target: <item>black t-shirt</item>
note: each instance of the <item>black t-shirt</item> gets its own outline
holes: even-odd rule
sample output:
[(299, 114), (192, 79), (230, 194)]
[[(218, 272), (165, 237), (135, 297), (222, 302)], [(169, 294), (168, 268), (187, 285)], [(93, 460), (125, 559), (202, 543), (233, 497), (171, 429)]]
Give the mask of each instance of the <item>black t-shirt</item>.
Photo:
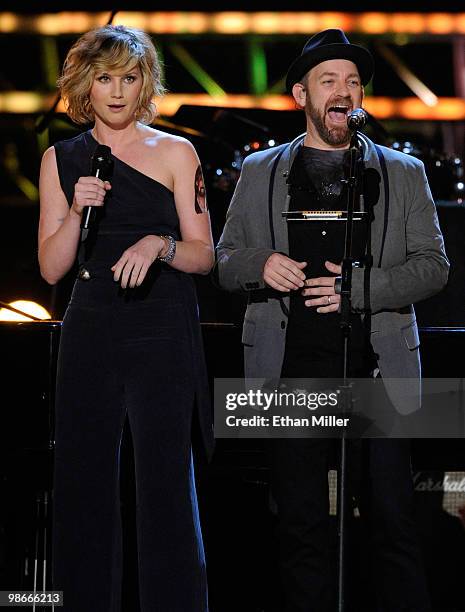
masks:
[[(303, 297), (300, 290), (290, 292), (290, 311), (282, 376), (342, 376), (342, 337), (339, 312), (318, 314), (315, 307), (308, 307), (303, 303), (310, 297)], [(291, 196), (289, 210), (347, 210), (347, 191), (343, 180), (344, 174), (345, 150), (324, 151), (302, 146), (296, 155), (288, 180)], [(296, 261), (308, 261), (305, 271), (307, 278), (333, 275), (325, 268), (325, 260), (340, 263), (344, 256), (345, 223), (340, 221), (288, 221), (289, 256)], [(370, 355), (366, 340), (366, 334), (360, 315), (353, 313), (351, 317), (352, 330), (350, 344), (351, 372), (360, 372), (367, 369), (367, 361)], [(352, 254), (355, 259), (360, 259), (365, 254), (367, 234), (365, 221), (354, 221)]]
[[(342, 181), (344, 177), (344, 166), (347, 150), (321, 150), (310, 147), (301, 146), (298, 153), (297, 164), (294, 170), (295, 174), (295, 181), (302, 183), (315, 193), (318, 205), (317, 208), (332, 210), (335, 205), (340, 205), (340, 198), (342, 194), (344, 185)], [(303, 174), (299, 169), (299, 165), (304, 170)], [(346, 208), (345, 202), (344, 207), (338, 209), (342, 210)]]

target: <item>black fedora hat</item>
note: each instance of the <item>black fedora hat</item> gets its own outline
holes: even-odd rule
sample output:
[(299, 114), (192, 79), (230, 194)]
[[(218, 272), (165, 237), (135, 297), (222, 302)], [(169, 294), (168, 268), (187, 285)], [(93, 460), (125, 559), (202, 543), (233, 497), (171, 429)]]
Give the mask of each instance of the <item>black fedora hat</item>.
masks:
[(372, 56), (368, 50), (358, 45), (351, 44), (342, 30), (338, 29), (328, 29), (316, 34), (306, 42), (301, 54), (292, 64), (288, 71), (286, 79), (286, 89), (291, 92), (293, 85), (297, 82), (313, 67), (324, 61), (334, 59), (345, 59), (351, 61), (357, 66), (360, 76), (362, 84), (365, 85), (369, 82), (373, 74), (374, 64)]

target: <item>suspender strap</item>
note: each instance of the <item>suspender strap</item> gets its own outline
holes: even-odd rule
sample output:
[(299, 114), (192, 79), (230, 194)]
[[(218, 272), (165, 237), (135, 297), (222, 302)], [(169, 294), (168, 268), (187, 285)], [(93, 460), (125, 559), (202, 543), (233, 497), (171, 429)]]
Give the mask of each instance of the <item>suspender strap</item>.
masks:
[[(371, 271), (373, 259), (371, 252), (371, 219), (368, 224), (367, 235), (367, 253), (365, 261), (364, 272), (364, 311), (369, 315), (371, 312), (370, 287)], [(365, 317), (365, 320), (369, 319), (369, 317)]]
[[(276, 244), (274, 228), (273, 213), (273, 204), (274, 182), (278, 164), (285, 149), (285, 146), (276, 157), (271, 171), (269, 184), (268, 199), (269, 224), (270, 228), (272, 249), (275, 250), (276, 248)], [(284, 315), (287, 317), (289, 316), (289, 311), (284, 302), (282, 296), (279, 299), (281, 309)]]
[(276, 245), (274, 228), (273, 213), (273, 202), (274, 182), (278, 164), (284, 151), (284, 147), (276, 157), (275, 161), (274, 161), (270, 177), (269, 185), (268, 198), (269, 224), (270, 225), (271, 241), (272, 247), (275, 251)]
[(384, 155), (381, 148), (375, 144), (375, 148), (377, 153), (381, 168), (383, 178), (384, 192), (385, 207), (384, 214), (384, 222), (382, 240), (379, 258), (377, 267), (381, 267), (382, 260), (386, 236), (388, 223), (389, 209), (389, 180), (388, 176), (386, 163)]

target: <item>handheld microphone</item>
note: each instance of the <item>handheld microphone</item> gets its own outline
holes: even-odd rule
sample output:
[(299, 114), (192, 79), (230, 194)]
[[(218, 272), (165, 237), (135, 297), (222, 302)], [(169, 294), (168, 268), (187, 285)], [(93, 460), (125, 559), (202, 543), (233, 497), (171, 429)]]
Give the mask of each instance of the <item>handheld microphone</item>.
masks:
[(361, 108), (356, 108), (347, 114), (347, 125), (349, 129), (353, 131), (362, 129), (365, 125), (367, 121), (367, 115), (366, 111)]
[[(111, 158), (111, 148), (105, 145), (98, 144), (91, 159), (91, 175), (99, 178), (104, 181), (110, 179), (112, 172), (113, 162)], [(94, 219), (96, 211), (93, 206), (84, 206), (81, 224), (81, 229), (88, 230)]]

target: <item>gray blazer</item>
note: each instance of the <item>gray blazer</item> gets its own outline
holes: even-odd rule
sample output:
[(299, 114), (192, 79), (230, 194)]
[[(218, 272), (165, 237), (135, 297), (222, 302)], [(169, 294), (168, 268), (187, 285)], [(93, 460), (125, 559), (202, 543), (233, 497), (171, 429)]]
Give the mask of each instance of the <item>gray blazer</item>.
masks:
[[(449, 266), (435, 208), (422, 162), (415, 158), (385, 147), (379, 147), (385, 159), (388, 179), (385, 184), (381, 163), (373, 142), (363, 135), (363, 154), (365, 167), (377, 170), (381, 178), (379, 199), (374, 208), (374, 219), (371, 226), (371, 246), (374, 266), (368, 271), (363, 268), (353, 268), (351, 301), (353, 310), (364, 313), (366, 296), (370, 299), (371, 341), (388, 394), (399, 412), (406, 414), (418, 407), (420, 376), (419, 335), (412, 303), (422, 300), (440, 291), (447, 282)], [(305, 135), (301, 135), (290, 143), (252, 154), (245, 159), (237, 186), (229, 208), (223, 232), (217, 247), (216, 274), (221, 287), (229, 291), (248, 292), (248, 302), (242, 334), (246, 377), (279, 379), (284, 356), (289, 295), (267, 290), (263, 277), (264, 264), (273, 252), (289, 253), (287, 224), (280, 213), (288, 209), (289, 199), (286, 180), (296, 153)], [(389, 378), (407, 378), (404, 385), (390, 383)], [(412, 404), (405, 397), (416, 397)]]

